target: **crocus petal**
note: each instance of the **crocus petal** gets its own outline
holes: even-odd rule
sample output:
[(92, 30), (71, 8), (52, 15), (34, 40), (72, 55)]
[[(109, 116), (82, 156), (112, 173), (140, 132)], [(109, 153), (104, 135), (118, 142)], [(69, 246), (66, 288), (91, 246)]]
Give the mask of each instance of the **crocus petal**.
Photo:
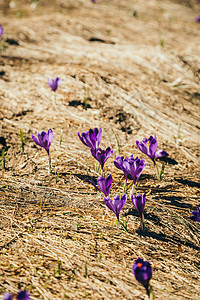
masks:
[(119, 204), (118, 203), (118, 208), (119, 214), (121, 210), (125, 204), (127, 200), (127, 196), (125, 193), (121, 198), (121, 200)]
[(37, 132), (37, 137), (40, 144), (40, 145), (44, 145), (43, 144), (46, 138), (46, 132), (42, 131), (38, 131), (40, 132)]
[(200, 205), (198, 205), (198, 211), (194, 211), (192, 212), (192, 216), (190, 218), (195, 221), (200, 222)]
[(5, 294), (4, 292), (3, 299), (4, 300), (13, 300), (13, 297), (11, 293), (6, 292)]
[(119, 169), (123, 171), (123, 162), (124, 158), (125, 157), (121, 156), (122, 157), (116, 156), (116, 161), (113, 161), (114, 165)]
[(31, 136), (33, 141), (39, 146), (42, 147), (37, 138), (32, 134)]
[(37, 134), (38, 140), (41, 146), (42, 147), (46, 150), (49, 155), (49, 138), (48, 133), (47, 133), (43, 131), (39, 131)]
[(28, 291), (19, 291), (19, 292), (16, 297), (17, 300), (30, 300), (30, 295)]
[(153, 160), (154, 160), (156, 151), (157, 149), (157, 141), (155, 137), (150, 143), (149, 148), (149, 157)]
[(166, 151), (162, 150), (158, 150), (157, 152), (156, 150), (155, 157), (158, 158), (165, 157), (169, 155)]
[(79, 138), (84, 145), (88, 146), (85, 142), (82, 136), (81, 136), (79, 132), (78, 133)]
[(196, 20), (196, 22), (200, 23), (200, 15), (198, 16), (197, 16), (195, 20)]
[(142, 194), (140, 194), (136, 196), (132, 195), (131, 198), (133, 204), (139, 213), (140, 215), (141, 216), (143, 212), (146, 200), (145, 192), (142, 196)]
[(49, 139), (48, 137), (49, 142), (49, 146), (50, 146), (53, 140), (53, 132), (50, 128), (48, 131), (48, 135)]
[(52, 87), (53, 83), (53, 79), (48, 78), (48, 84), (50, 88)]
[(97, 142), (96, 148), (97, 147), (98, 148), (100, 143), (102, 139), (102, 129), (100, 126), (99, 130), (97, 129), (98, 132), (96, 136)]
[(104, 201), (107, 207), (115, 213), (112, 203), (112, 199), (111, 201), (110, 197), (106, 197), (105, 196)]
[(0, 37), (3, 33), (3, 31), (4, 31), (2, 26), (0, 24)]
[(55, 82), (56, 87), (60, 86), (60, 85), (62, 81), (60, 78), (56, 77)]
[(148, 153), (148, 147), (142, 142), (136, 141), (136, 144), (140, 151), (147, 155)]

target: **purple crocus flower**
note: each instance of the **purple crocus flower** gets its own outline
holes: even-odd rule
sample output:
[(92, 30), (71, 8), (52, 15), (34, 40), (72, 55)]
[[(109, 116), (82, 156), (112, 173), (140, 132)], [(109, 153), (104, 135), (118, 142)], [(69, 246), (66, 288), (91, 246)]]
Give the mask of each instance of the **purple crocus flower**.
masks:
[(97, 186), (91, 181), (88, 182), (92, 183), (95, 188), (100, 191), (103, 192), (106, 197), (108, 196), (112, 185), (112, 175), (110, 174), (105, 180), (105, 178), (101, 176), (97, 178)]
[(138, 212), (140, 216), (141, 222), (141, 226), (143, 230), (144, 224), (143, 226), (144, 222), (144, 219), (143, 212), (146, 200), (145, 192), (144, 194), (140, 194), (136, 196), (132, 195), (131, 198), (133, 204)]
[(104, 200), (107, 207), (114, 212), (116, 216), (118, 221), (119, 221), (119, 215), (121, 210), (125, 204), (127, 199), (127, 195), (125, 193), (120, 200), (120, 197), (117, 195), (115, 195), (112, 201), (110, 198), (111, 197), (105, 197)]
[(130, 157), (126, 157), (124, 158), (123, 156), (119, 157), (119, 156), (116, 157), (116, 161), (113, 161), (116, 167), (124, 172), (125, 180), (125, 182), (127, 182), (128, 174), (130, 174), (133, 180), (133, 182), (134, 186), (137, 182), (138, 183), (140, 176), (144, 169), (146, 165), (143, 158), (141, 161), (137, 156), (134, 160), (134, 156), (132, 154)]
[(91, 149), (91, 153), (94, 158), (100, 163), (102, 171), (103, 171), (103, 168), (106, 161), (113, 153), (114, 151), (109, 147), (105, 150), (100, 149), (102, 148), (94, 149), (96, 150)]
[[(18, 294), (17, 294), (15, 299), (20, 300), (30, 300), (30, 295), (28, 291), (24, 290), (25, 291), (19, 291)], [(12, 300), (14, 299), (11, 293), (5, 293), (3, 297), (3, 300)]]
[(138, 257), (135, 261), (135, 262), (132, 267), (132, 270), (135, 277), (137, 281), (141, 283), (146, 289), (149, 296), (149, 282), (152, 277), (152, 268), (149, 262), (150, 261), (143, 261), (143, 259), (139, 258)]
[(200, 23), (200, 15), (196, 17), (195, 20), (196, 22)]
[(48, 77), (48, 84), (51, 89), (52, 89), (55, 93), (58, 87), (61, 83), (62, 80), (60, 78), (56, 77), (54, 81), (54, 79), (49, 79)]
[(89, 129), (89, 130), (80, 134), (78, 131), (78, 134), (79, 138), (83, 144), (90, 148), (94, 150), (98, 148), (102, 138), (102, 128), (96, 129), (98, 128), (94, 128), (94, 131), (93, 129)]
[(190, 218), (195, 221), (200, 222), (200, 205), (196, 206), (198, 207), (198, 211), (192, 211), (192, 216)]
[(32, 140), (39, 146), (43, 148), (47, 151), (47, 152), (49, 156), (49, 149), (51, 144), (53, 140), (53, 132), (50, 128), (48, 131), (48, 133), (44, 132), (45, 131), (40, 131), (36, 133), (37, 137), (37, 139), (32, 133)]
[(167, 152), (163, 150), (158, 150), (157, 152), (157, 141), (156, 134), (153, 138), (153, 136), (150, 136), (148, 139), (146, 138), (143, 139), (142, 142), (136, 141), (136, 144), (140, 151), (147, 155), (154, 163), (155, 165), (155, 160), (156, 158), (160, 158), (166, 156), (168, 156), (168, 154)]
[(146, 166), (146, 162), (145, 164), (144, 159), (140, 160), (137, 156), (134, 160), (134, 156), (132, 154), (124, 163), (124, 168), (128, 174), (130, 174), (133, 180), (133, 185), (134, 185), (139, 182), (139, 179), (143, 171)]
[(2, 36), (3, 32), (4, 31), (2, 26), (0, 24), (0, 38)]
[(128, 162), (128, 157), (124, 158), (124, 156), (116, 156), (116, 160), (114, 161), (113, 162), (116, 167), (124, 172), (125, 179), (125, 183), (126, 181), (127, 183), (128, 173), (125, 167), (124, 168), (124, 164), (127, 160)]

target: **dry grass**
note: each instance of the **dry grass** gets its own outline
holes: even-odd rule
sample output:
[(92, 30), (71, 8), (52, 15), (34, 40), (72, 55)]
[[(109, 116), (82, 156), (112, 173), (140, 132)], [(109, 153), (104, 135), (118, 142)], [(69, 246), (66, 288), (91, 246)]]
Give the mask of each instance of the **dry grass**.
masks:
[[(2, 38), (15, 40), (20, 45), (9, 45), (0, 58), (0, 119), (0, 136), (7, 140), (6, 170), (0, 169), (0, 257), (0, 293), (7, 291), (15, 293), (20, 288), (29, 290), (33, 299), (145, 299), (144, 290), (135, 280), (131, 270), (132, 264), (138, 256), (151, 261), (153, 268), (152, 285), (157, 299), (199, 299), (200, 237), (199, 224), (191, 221), (189, 216), (199, 203), (199, 111), (200, 45), (198, 41), (200, 26), (193, 21), (200, 10), (195, 1), (112, 1), (99, 0), (96, 5), (88, 1), (45, 1), (33, 11), (27, 1), (15, 1), (16, 8), (2, 10), (1, 23), (5, 31)], [(136, 139), (156, 133), (159, 141), (159, 148), (165, 149), (178, 164), (166, 166), (164, 179), (161, 183), (156, 180), (154, 167), (149, 160), (137, 193), (146, 193), (148, 199), (145, 210), (146, 228), (144, 232), (140, 232), (138, 215), (129, 200), (122, 213), (122, 217), (128, 217), (128, 232), (117, 230), (113, 213), (106, 213), (102, 196), (91, 187), (87, 181), (98, 176), (94, 169), (95, 163), (88, 150), (78, 139), (77, 132), (102, 126), (103, 130), (102, 147), (111, 146), (118, 155), (114, 133), (119, 139), (122, 155), (141, 155), (135, 144)], [(55, 134), (51, 149), (53, 169), (51, 175), (47, 173), (48, 161), (45, 151), (37, 149), (31, 138), (31, 133), (51, 128)], [(113, 195), (122, 191), (123, 176), (114, 167), (111, 158), (106, 165), (106, 172), (114, 175)], [(53, 96), (47, 84), (47, 77), (62, 77), (62, 83), (57, 92), (56, 106), (52, 100)], [(85, 90), (89, 89), (89, 108), (85, 110), (83, 104)], [(25, 153), (21, 150), (20, 129), (24, 131)], [(175, 142), (180, 124), (180, 139), (178, 146)], [(55, 182), (55, 170), (59, 172), (58, 183)], [(63, 130), (63, 141), (60, 147), (60, 131)]]

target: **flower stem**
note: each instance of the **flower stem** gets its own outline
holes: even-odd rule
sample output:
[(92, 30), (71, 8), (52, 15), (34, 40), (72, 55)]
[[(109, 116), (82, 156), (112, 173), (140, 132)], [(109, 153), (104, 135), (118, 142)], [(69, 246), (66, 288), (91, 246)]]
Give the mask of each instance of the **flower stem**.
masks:
[(144, 230), (144, 214), (142, 213), (140, 217), (141, 219), (141, 229)]
[(123, 193), (125, 194), (126, 193), (127, 185), (127, 181), (126, 179), (123, 187)]
[(132, 190), (131, 188), (129, 195), (131, 201), (131, 196), (134, 194), (135, 184), (133, 184), (132, 186)]
[(147, 294), (148, 294), (150, 300), (154, 300), (155, 298), (152, 287), (150, 286), (152, 285), (148, 285), (148, 288), (145, 290), (147, 290)]
[(49, 167), (48, 172), (50, 175), (51, 167), (51, 156), (49, 152)]
[(161, 181), (160, 175), (159, 171), (158, 166), (155, 159), (154, 158), (154, 163), (156, 168), (156, 172), (158, 180)]
[(131, 195), (132, 194), (134, 193), (135, 185), (134, 183), (133, 183), (131, 191)]
[(120, 220), (116, 219), (116, 224), (118, 230), (119, 228), (119, 221)]

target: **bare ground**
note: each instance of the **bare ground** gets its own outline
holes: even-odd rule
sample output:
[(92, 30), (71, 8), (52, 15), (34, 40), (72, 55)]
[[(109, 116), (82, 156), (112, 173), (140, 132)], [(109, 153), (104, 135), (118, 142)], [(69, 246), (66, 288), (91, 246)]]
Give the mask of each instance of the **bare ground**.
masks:
[[(15, 293), (21, 288), (29, 290), (33, 299), (147, 299), (142, 286), (138, 285), (131, 271), (132, 264), (138, 256), (149, 260), (153, 267), (152, 285), (157, 299), (200, 299), (200, 270), (200, 225), (191, 221), (189, 217), (199, 203), (199, 162), (200, 60), (200, 25), (193, 21), (199, 13), (199, 5), (194, 1), (167, 1), (99, 0), (97, 4), (86, 1), (47, 1), (43, 0), (36, 9), (31, 8), (30, 1), (15, 1), (16, 6), (9, 9), (1, 2), (1, 23), (4, 28), (4, 34), (1, 39), (7, 47), (0, 55), (0, 142), (6, 150), (6, 170), (1, 165), (0, 176), (0, 293), (7, 291)], [(98, 177), (94, 167), (95, 163), (88, 150), (78, 139), (77, 132), (101, 126), (103, 130), (102, 148), (110, 146), (115, 150), (113, 157), (106, 162), (106, 173), (112, 173), (114, 180), (113, 195), (122, 191), (123, 176), (113, 165), (112, 161), (118, 153), (115, 135), (119, 140), (121, 155), (137, 155), (144, 157), (136, 147), (135, 141), (151, 134), (157, 134), (159, 148), (166, 150), (177, 164), (167, 163), (163, 182), (157, 182), (154, 169), (149, 159), (137, 193), (147, 193), (147, 201), (145, 209), (146, 228), (144, 232), (140, 232), (138, 215), (129, 200), (121, 215), (129, 217), (128, 233), (116, 228), (114, 214), (106, 212), (102, 196), (87, 181)], [(54, 130), (54, 140), (51, 147), (53, 172), (48, 176), (46, 152), (35, 147), (30, 134), (50, 128)], [(57, 92), (56, 104), (53, 101), (53, 93), (47, 85), (47, 77), (62, 77), (62, 83)], [(24, 132), (25, 152), (21, 149), (20, 128)], [(88, 110), (84, 108), (84, 97), (88, 91)], [(55, 182), (55, 170), (59, 172), (58, 183)], [(60, 146), (61, 129), (63, 132), (63, 140)]]

